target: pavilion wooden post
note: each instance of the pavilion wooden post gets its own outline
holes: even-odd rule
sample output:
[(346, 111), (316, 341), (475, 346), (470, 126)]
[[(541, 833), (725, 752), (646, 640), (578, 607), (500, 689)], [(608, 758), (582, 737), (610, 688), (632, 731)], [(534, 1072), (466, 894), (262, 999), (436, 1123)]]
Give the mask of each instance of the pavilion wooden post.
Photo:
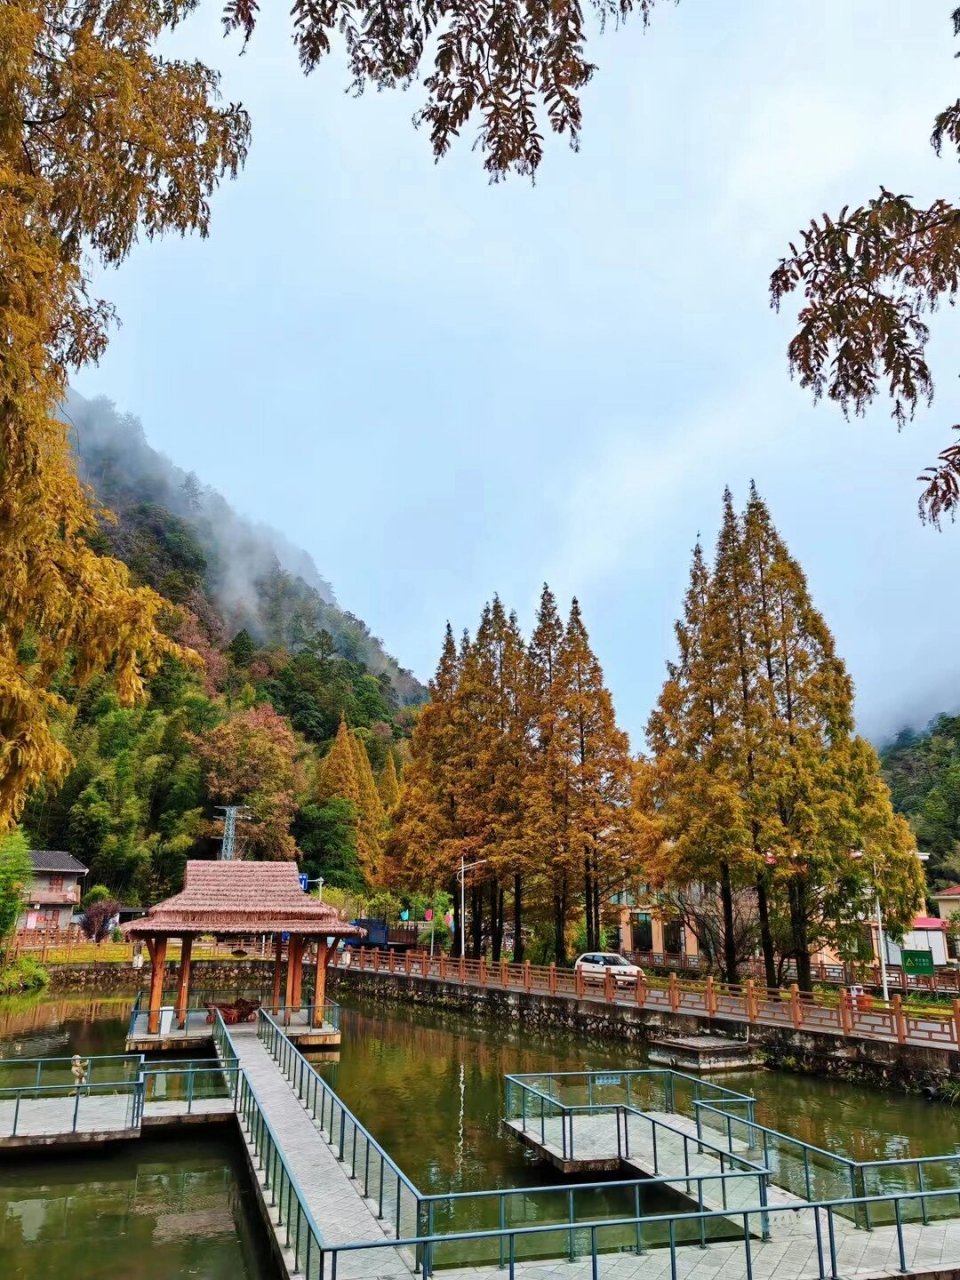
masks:
[(180, 963), (177, 1008), (177, 1023), (179, 1028), (185, 1028), (186, 1024), (189, 993), (189, 988), (193, 935), (188, 935), (181, 938), (181, 958)]
[(324, 1020), (323, 1013), (325, 1001), (326, 970), (329, 962), (328, 949), (325, 938), (316, 938), (317, 952), (314, 1000), (313, 1025), (317, 1027), (321, 1026)]
[(291, 1010), (293, 1004), (295, 973), (299, 963), (299, 953), (298, 938), (292, 932), (289, 936), (284, 1015), (284, 1024), (289, 1026)]
[(148, 1034), (155, 1035), (159, 1033), (160, 1006), (163, 992), (163, 982), (166, 958), (167, 938), (162, 936), (146, 940), (151, 960), (151, 972), (150, 993), (148, 1009)]
[(298, 1013), (302, 1004), (302, 982), (303, 960), (306, 943), (306, 939), (298, 934), (296, 941), (296, 954), (293, 985), (293, 1007)]
[(278, 932), (275, 939), (275, 953), (272, 998), (272, 1012), (274, 1016), (278, 1015), (280, 1006), (282, 959), (282, 935)]

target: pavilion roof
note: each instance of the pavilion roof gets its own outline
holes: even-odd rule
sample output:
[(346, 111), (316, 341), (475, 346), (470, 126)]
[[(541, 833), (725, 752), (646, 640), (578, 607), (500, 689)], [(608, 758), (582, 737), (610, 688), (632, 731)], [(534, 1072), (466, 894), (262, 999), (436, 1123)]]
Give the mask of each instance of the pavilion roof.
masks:
[(307, 895), (301, 887), (295, 862), (211, 861), (188, 861), (183, 891), (151, 907), (145, 915), (120, 926), (127, 937), (178, 936), (209, 933), (221, 935), (288, 932), (304, 936), (363, 937), (366, 931), (341, 919), (335, 908)]

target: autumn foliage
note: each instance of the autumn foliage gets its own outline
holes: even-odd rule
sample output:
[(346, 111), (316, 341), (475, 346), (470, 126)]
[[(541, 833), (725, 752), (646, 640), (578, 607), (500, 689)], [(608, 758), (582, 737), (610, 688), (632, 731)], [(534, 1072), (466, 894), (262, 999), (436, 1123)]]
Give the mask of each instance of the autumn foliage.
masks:
[(198, 63), (161, 58), (153, 49), (158, 36), (193, 7), (191, 0), (94, 0), (80, 7), (65, 0), (13, 0), (0, 6), (0, 446), (0, 574), (4, 598), (0, 637), (0, 830), (19, 814), (29, 790), (43, 778), (62, 778), (70, 760), (50, 721), (63, 705), (52, 684), (65, 664), (79, 683), (109, 668), (121, 701), (139, 697), (144, 677), (172, 647), (158, 629), (163, 602), (153, 591), (132, 588), (125, 565), (95, 554), (86, 540), (100, 515), (76, 477), (63, 422), (56, 416), (69, 370), (97, 357), (104, 348), (111, 307), (90, 293), (92, 260), (111, 266), (123, 261), (138, 236), (207, 229), (210, 193), (223, 173), (235, 172), (247, 149), (247, 119), (241, 108), (216, 106), (217, 75)]
[(699, 547), (695, 548), (683, 615), (676, 628), (678, 651), (647, 729), (651, 756), (644, 763), (643, 827), (645, 872), (670, 902), (680, 890), (687, 923), (699, 937), (704, 933), (703, 899), (721, 903), (718, 960), (729, 980), (735, 981), (743, 955), (736, 939), (745, 892), (769, 986), (778, 985), (785, 961), (794, 960), (801, 986), (810, 988), (810, 951), (827, 943), (842, 952), (855, 949), (878, 890), (889, 929), (907, 926), (922, 901), (923, 880), (913, 838), (905, 820), (895, 814), (874, 750), (854, 732), (852, 684), (823, 619), (813, 605), (804, 574), (787, 549), (759, 495), (753, 489), (745, 511), (739, 517), (727, 492), (714, 563), (709, 569)]
[(598, 945), (601, 924), (608, 919), (610, 894), (623, 885), (631, 864), (633, 832), (630, 790), (633, 768), (626, 735), (616, 727), (611, 700), (575, 600), (565, 625), (558, 616), (552, 593), (545, 586), (531, 642), (524, 642), (515, 614), (507, 614), (498, 598), (484, 608), (475, 637), (464, 636), (459, 648), (448, 626), (429, 702), (416, 724), (389, 845), (388, 873), (398, 885), (412, 887), (448, 886), (456, 899), (459, 861), (480, 864), (467, 873), (471, 950), (477, 955), (489, 942), (494, 959), (500, 956), (509, 921), (514, 957), (523, 958), (525, 934), (535, 929), (551, 937), (550, 950), (560, 960), (568, 955), (570, 925), (584, 916), (589, 946)]
[(249, 809), (249, 817), (244, 821), (240, 835), (245, 856), (272, 859), (293, 859), (298, 854), (290, 829), (295, 812), (297, 792), (304, 784), (298, 761), (298, 744), (289, 724), (268, 705), (260, 705), (234, 716), (195, 739), (196, 751), (204, 767), (207, 791), (221, 805), (242, 805)]

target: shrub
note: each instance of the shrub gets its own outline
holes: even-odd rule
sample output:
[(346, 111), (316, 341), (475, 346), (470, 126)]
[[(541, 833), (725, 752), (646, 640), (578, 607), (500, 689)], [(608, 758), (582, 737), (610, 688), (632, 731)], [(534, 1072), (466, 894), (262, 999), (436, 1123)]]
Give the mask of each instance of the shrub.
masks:
[(95, 884), (81, 897), (81, 905), (84, 910), (102, 901), (110, 900), (113, 896), (110, 890), (105, 885), (99, 884)]
[(80, 928), (86, 937), (99, 944), (113, 931), (113, 921), (119, 908), (117, 901), (110, 897), (104, 900), (97, 900), (86, 908), (80, 920)]
[(0, 973), (0, 995), (10, 995), (28, 991), (41, 989), (47, 985), (49, 978), (47, 971), (34, 958), (27, 956), (21, 956), (3, 969)]

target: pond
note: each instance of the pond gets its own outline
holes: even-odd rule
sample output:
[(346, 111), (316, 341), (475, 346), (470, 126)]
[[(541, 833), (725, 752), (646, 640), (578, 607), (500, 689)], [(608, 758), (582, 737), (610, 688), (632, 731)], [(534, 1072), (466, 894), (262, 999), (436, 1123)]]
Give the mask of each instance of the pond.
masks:
[[(72, 1280), (175, 1280), (188, 1276), (206, 1280), (273, 1280), (237, 1144), (228, 1131), (207, 1131), (185, 1140), (143, 1141), (95, 1155), (0, 1164), (0, 1274), (23, 1280), (45, 1280), (64, 1262)], [(423, 1009), (373, 1009), (346, 1002), (343, 1012), (343, 1047), (336, 1059), (316, 1057), (319, 1070), (423, 1192), (465, 1191), (497, 1187), (550, 1185), (558, 1181), (523, 1148), (499, 1132), (505, 1073), (637, 1067), (646, 1065), (642, 1049), (531, 1034), (512, 1025), (481, 1025)], [(759, 1121), (822, 1147), (866, 1160), (960, 1151), (960, 1110), (908, 1096), (788, 1074), (756, 1072), (724, 1078), (734, 1087), (756, 1093)], [(122, 1052), (131, 1000), (47, 998), (0, 1003), (0, 1059)], [(645, 1212), (663, 1212), (675, 1203), (670, 1193), (650, 1190), (644, 1197)]]

